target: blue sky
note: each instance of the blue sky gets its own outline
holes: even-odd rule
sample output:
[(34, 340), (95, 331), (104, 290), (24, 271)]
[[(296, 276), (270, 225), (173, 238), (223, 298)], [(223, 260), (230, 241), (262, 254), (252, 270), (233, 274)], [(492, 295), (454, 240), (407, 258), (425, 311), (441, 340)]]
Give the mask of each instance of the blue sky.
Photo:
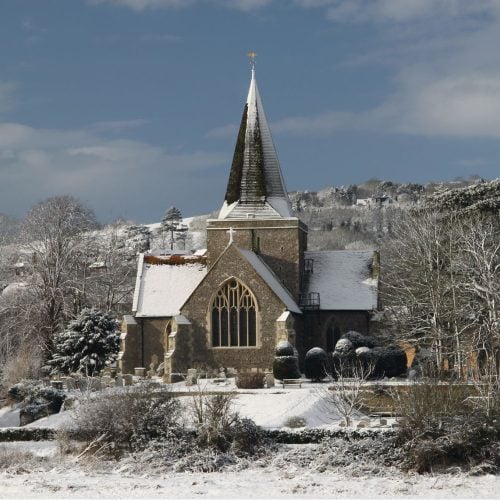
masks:
[(108, 221), (121, 216), (141, 222), (158, 221), (167, 207), (177, 205), (186, 216), (217, 210), (222, 203), (236, 135), (251, 75), (245, 54), (251, 49), (257, 52), (257, 78), (288, 188), (316, 190), (329, 185), (356, 183), (374, 177), (404, 182), (449, 179), (476, 174), (489, 178), (500, 176), (500, 0), (0, 0), (0, 212), (22, 216), (31, 205), (51, 195), (66, 194), (76, 196), (93, 208), (101, 220)]

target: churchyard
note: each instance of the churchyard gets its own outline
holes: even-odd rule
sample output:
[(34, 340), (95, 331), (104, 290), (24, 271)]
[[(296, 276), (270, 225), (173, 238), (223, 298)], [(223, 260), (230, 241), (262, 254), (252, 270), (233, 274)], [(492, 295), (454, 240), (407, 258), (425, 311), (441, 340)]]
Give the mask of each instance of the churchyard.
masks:
[[(60, 411), (18, 428), (22, 405), (14, 403), (0, 410), (0, 453), (2, 498), (14, 498), (22, 490), (24, 498), (41, 498), (47, 495), (69, 498), (98, 497), (157, 497), (173, 491), (175, 497), (202, 495), (212, 497), (252, 497), (256, 498), (290, 496), (339, 497), (366, 496), (366, 486), (370, 487), (370, 496), (401, 495), (444, 497), (452, 493), (461, 497), (472, 496), (491, 497), (500, 484), (498, 476), (487, 474), (487, 469), (468, 470), (455, 466), (434, 466), (427, 475), (417, 474), (414, 469), (405, 468), (401, 444), (394, 446), (405, 422), (387, 406), (372, 414), (354, 410), (349, 427), (345, 427), (342, 415), (329, 399), (335, 392), (338, 381), (312, 382), (303, 377), (301, 386), (283, 384), (267, 375), (267, 387), (256, 389), (238, 389), (234, 377), (196, 378), (166, 385), (160, 377), (124, 376), (107, 374), (99, 378), (67, 377), (52, 381), (49, 388), (65, 396)], [(365, 381), (366, 394), (377, 395), (383, 390), (393, 394), (416, 383), (404, 379)], [(203, 442), (188, 433), (194, 432), (210, 437)], [(232, 436), (226, 431), (237, 422), (238, 431)], [(134, 422), (135, 428), (128, 435), (125, 422)], [(174, 437), (169, 430), (176, 434), (182, 428), (187, 435)], [(149, 426), (147, 432), (139, 416), (145, 417)], [(221, 435), (232, 442), (227, 446), (220, 439)], [(22, 430), (20, 434), (6, 437), (15, 430)], [(113, 420), (120, 428), (108, 426)], [(112, 479), (112, 488), (105, 485)], [(120, 439), (131, 441), (119, 444)]]

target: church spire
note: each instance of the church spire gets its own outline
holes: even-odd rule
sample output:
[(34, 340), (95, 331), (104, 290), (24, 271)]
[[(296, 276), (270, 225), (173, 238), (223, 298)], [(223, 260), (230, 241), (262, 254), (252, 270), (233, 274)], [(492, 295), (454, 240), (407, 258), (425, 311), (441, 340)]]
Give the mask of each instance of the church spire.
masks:
[(246, 218), (250, 215), (256, 218), (270, 218), (293, 217), (278, 159), (262, 104), (255, 76), (255, 53), (250, 51), (251, 65), (251, 78), (249, 90), (237, 138), (224, 204), (219, 215), (220, 219)]

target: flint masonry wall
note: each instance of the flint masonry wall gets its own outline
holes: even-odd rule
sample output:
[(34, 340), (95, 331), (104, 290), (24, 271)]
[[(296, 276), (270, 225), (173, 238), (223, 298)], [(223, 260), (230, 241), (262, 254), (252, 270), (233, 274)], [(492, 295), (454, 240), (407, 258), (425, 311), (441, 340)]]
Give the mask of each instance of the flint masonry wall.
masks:
[(233, 239), (236, 246), (247, 249), (259, 254), (266, 263), (274, 272), (292, 294), (296, 302), (298, 302), (300, 290), (300, 271), (303, 267), (304, 252), (307, 248), (307, 228), (299, 219), (295, 218), (262, 220), (255, 219), (239, 220), (224, 220), (214, 219), (208, 221), (207, 234), (208, 266), (213, 264), (229, 242), (229, 237), (227, 233), (231, 226), (235, 231)]
[(134, 373), (134, 368), (139, 367), (144, 367), (149, 370), (150, 364), (154, 363), (156, 368), (163, 361), (165, 345), (165, 328), (169, 318), (132, 318), (132, 321), (124, 322), (123, 329), (125, 334), (122, 339), (122, 356), (118, 365), (123, 373)]
[[(248, 371), (252, 369), (266, 370), (272, 367), (276, 342), (276, 320), (287, 309), (284, 305), (234, 246), (231, 246), (213, 266), (207, 276), (190, 297), (180, 313), (188, 318), (191, 323), (190, 332), (191, 340), (190, 344), (192, 356), (185, 369), (198, 366), (223, 367), (233, 367), (241, 371)], [(212, 348), (210, 335), (209, 310), (213, 296), (223, 282), (234, 276), (245, 284), (255, 295), (258, 307), (257, 322), (257, 335), (258, 343), (257, 347), (247, 347), (243, 348), (227, 347)], [(188, 335), (187, 331), (179, 331), (178, 335)]]

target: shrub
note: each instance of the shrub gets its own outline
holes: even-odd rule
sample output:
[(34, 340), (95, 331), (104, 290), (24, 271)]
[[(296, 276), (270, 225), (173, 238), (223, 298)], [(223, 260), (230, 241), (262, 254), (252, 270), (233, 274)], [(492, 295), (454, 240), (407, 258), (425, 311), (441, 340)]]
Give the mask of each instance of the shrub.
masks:
[(12, 449), (4, 445), (0, 445), (0, 470), (10, 469), (15, 468), (19, 468), (25, 471), (27, 466), (37, 466), (37, 461), (40, 462), (31, 452)]
[(500, 428), (494, 415), (489, 416), (478, 408), (474, 412), (467, 401), (468, 386), (440, 383), (434, 380), (424, 383), (416, 383), (409, 386), (406, 392), (399, 394), (397, 398), (397, 412), (402, 416), (401, 427), (398, 433), (399, 441), (406, 455), (405, 467), (421, 473), (429, 471), (435, 466), (462, 465), (472, 466), (487, 462), (489, 467), (500, 468), (500, 457), (498, 446), (500, 435)]
[(346, 353), (335, 351), (331, 354), (331, 374), (333, 378), (344, 377), (354, 377), (354, 373), (359, 367), (359, 362), (355, 352), (351, 350)]
[(406, 373), (407, 367), (407, 359), (405, 351), (399, 347), (392, 345), (393, 346), (381, 347), (375, 347), (371, 352), (371, 358), (375, 366), (375, 371), (374, 375), (378, 376), (395, 377)]
[(41, 349), (36, 345), (21, 345), (17, 353), (8, 359), (6, 361), (1, 368), (1, 385), (5, 388), (10, 387), (15, 384), (27, 379), (34, 379), (40, 376), (41, 368), (43, 364), (43, 358)]
[(265, 379), (263, 373), (242, 373), (237, 375), (236, 380), (236, 387), (244, 389), (259, 389), (264, 387), (264, 383)]
[(328, 375), (329, 369), (328, 365), (329, 361), (327, 353), (321, 348), (317, 347), (311, 349), (306, 353), (304, 361), (304, 370), (306, 378), (307, 378), (313, 381), (320, 381)]
[(120, 338), (117, 321), (105, 313), (92, 309), (84, 309), (76, 319), (70, 323), (67, 329), (55, 336), (52, 357), (47, 364), (52, 367), (52, 373), (63, 373), (68, 374), (74, 372), (84, 373), (90, 376), (100, 372), (103, 368), (115, 361), (119, 350)]
[(376, 342), (373, 338), (355, 331), (350, 331), (345, 333), (341, 337), (341, 339), (346, 339), (350, 341), (353, 346), (353, 349), (356, 349), (360, 347), (366, 347), (373, 348), (377, 346)]
[(31, 380), (27, 380), (11, 386), (8, 391), (8, 396), (11, 401), (21, 403), (20, 420), (22, 426), (44, 417), (59, 412), (66, 397), (64, 392), (50, 387), (43, 386), (39, 381)]
[(115, 394), (93, 394), (77, 408), (75, 423), (76, 428), (71, 435), (76, 439), (91, 442), (99, 439), (100, 443), (109, 445), (109, 449), (115, 454), (119, 455), (123, 450), (127, 449), (132, 451), (144, 449), (151, 441), (160, 440), (168, 441), (181, 435), (184, 429), (181, 420), (181, 406), (179, 400), (173, 396), (167, 387), (163, 386), (158, 387), (151, 384), (143, 384)]
[(273, 367), (273, 373), (275, 378), (280, 380), (287, 379), (297, 379), (301, 377), (299, 368), (298, 359), (296, 356), (280, 356), (274, 358)]
[(275, 355), (276, 357), (287, 356), (294, 356), (296, 355), (295, 350), (293, 346), (290, 342), (286, 341), (280, 341), (277, 345), (275, 349)]
[(262, 431), (252, 420), (240, 417), (233, 409), (233, 400), (236, 393), (222, 393), (215, 395), (207, 395), (202, 389), (193, 395), (192, 408), (192, 413), (197, 435), (197, 446), (202, 449), (209, 449), (224, 453), (230, 452), (239, 455), (255, 454), (262, 446)]

